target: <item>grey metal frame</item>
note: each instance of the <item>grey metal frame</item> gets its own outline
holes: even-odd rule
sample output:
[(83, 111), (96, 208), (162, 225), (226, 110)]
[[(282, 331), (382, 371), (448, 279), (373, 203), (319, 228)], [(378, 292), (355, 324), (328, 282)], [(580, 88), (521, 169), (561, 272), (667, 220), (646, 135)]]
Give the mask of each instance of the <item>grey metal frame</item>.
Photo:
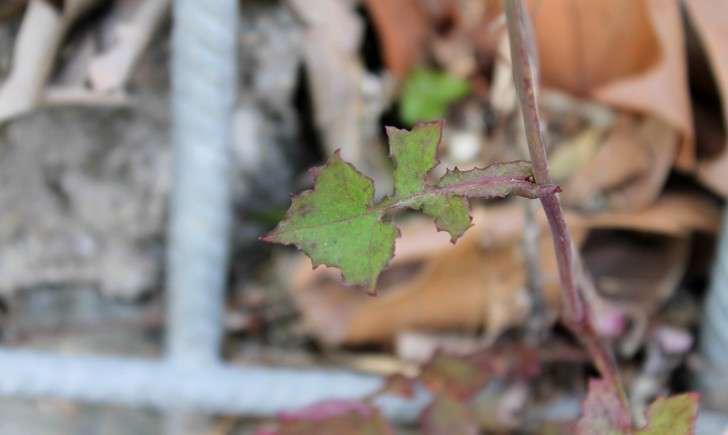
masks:
[[(191, 409), (214, 413), (270, 415), (282, 409), (296, 408), (318, 400), (334, 397), (358, 397), (378, 389), (382, 380), (376, 376), (329, 370), (307, 371), (253, 367), (236, 368), (223, 364), (219, 356), (225, 283), (228, 266), (230, 225), (230, 164), (232, 117), (237, 87), (237, 28), (239, 19), (238, 0), (174, 0), (172, 89), (174, 180), (171, 197), (167, 264), (168, 298), (166, 357), (160, 361), (111, 357), (64, 355), (24, 350), (0, 349), (0, 395), (25, 398), (46, 397), (105, 403), (147, 406), (163, 409)], [(418, 405), (392, 398), (385, 408), (390, 416), (412, 419)]]

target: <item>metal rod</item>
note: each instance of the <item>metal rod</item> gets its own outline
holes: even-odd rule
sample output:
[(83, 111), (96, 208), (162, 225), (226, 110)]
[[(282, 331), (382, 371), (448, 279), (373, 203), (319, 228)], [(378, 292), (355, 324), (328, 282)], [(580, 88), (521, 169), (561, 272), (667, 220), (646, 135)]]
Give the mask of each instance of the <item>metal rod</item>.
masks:
[(237, 32), (239, 17), (237, 0), (174, 0), (172, 88), (174, 172), (171, 197), (168, 260), (168, 312), (167, 335), (168, 357), (177, 363), (192, 364), (214, 364), (218, 362), (222, 328), (221, 319), (228, 264), (231, 214), (230, 177), (232, 117), (237, 89)]
[(704, 313), (701, 331), (700, 350), (704, 365), (696, 374), (697, 385), (703, 394), (702, 402), (708, 407), (728, 411), (728, 366), (725, 362), (728, 358), (728, 209), (724, 212), (722, 234), (719, 243), (710, 284), (704, 307)]
[[(215, 414), (232, 414), (270, 416), (282, 410), (298, 408), (320, 400), (336, 398), (359, 398), (378, 389), (383, 381), (379, 376), (354, 373), (341, 370), (308, 370), (247, 366), (238, 368), (221, 364), (214, 367), (204, 367), (133, 358), (65, 355), (26, 350), (0, 350), (0, 396), (27, 398), (47, 397), (86, 402), (144, 406), (165, 410), (192, 410)], [(386, 396), (380, 404), (386, 415), (399, 420), (412, 421), (427, 399), (423, 392), (413, 401)]]

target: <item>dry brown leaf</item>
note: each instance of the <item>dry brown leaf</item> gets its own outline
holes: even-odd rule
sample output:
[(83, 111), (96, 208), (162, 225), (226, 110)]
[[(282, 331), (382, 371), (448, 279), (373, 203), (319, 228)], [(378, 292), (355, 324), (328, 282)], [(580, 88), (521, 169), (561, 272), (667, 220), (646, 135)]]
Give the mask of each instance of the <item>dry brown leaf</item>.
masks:
[[(529, 307), (520, 241), (524, 223), (522, 208), (516, 202), (503, 205), (476, 209), (474, 215), (475, 226), (455, 245), (451, 245), (445, 236), (440, 240), (431, 223), (418, 220), (402, 225), (403, 235), (397, 242), (397, 250), (405, 254), (382, 277), (383, 284), (381, 297), (373, 298), (341, 285), (333, 273), (323, 268), (312, 271), (309, 260), (301, 260), (290, 292), (303, 315), (306, 326), (318, 338), (329, 343), (391, 342), (402, 333), (409, 331), (456, 331), (485, 329), (485, 342), (494, 338), (505, 329), (522, 323), (528, 314)], [(587, 214), (568, 214), (567, 219), (578, 246), (584, 240), (588, 229), (603, 228), (653, 232), (684, 241), (691, 231), (715, 232), (719, 226), (720, 213), (716, 204), (708, 199), (693, 195), (666, 195), (644, 210)], [(538, 219), (544, 230), (540, 245), (543, 281), (550, 307), (558, 307), (560, 300), (558, 274), (552, 246), (544, 217), (541, 213)], [(665, 275), (660, 288), (668, 288), (673, 281)]]
[(593, 157), (587, 163), (580, 166), (575, 173), (563, 185), (563, 199), (566, 204), (588, 209), (641, 209), (652, 203), (660, 193), (671, 168), (678, 138), (675, 130), (660, 120), (653, 118), (638, 118), (633, 115), (620, 115), (606, 138)]
[(43, 102), (46, 83), (51, 73), (57, 53), (66, 34), (75, 21), (100, 0), (75, 0), (63, 2), (63, 10), (59, 12), (53, 5), (43, 0), (31, 0), (26, 10), (21, 27), (15, 42), (12, 68), (7, 78), (0, 88), (0, 122), (13, 118), (34, 108)]
[(576, 219), (584, 219), (583, 225), (593, 228), (618, 228), (657, 233), (679, 237), (688, 236), (693, 230), (713, 234), (717, 233), (720, 227), (721, 219), (721, 212), (715, 201), (702, 195), (674, 193), (663, 195), (648, 207), (641, 210), (631, 211), (612, 211), (580, 216)]
[[(728, 125), (728, 26), (726, 26), (726, 16), (728, 16), (728, 3), (720, 1), (708, 0), (691, 0), (684, 3), (690, 19), (694, 24), (709, 58), (722, 98), (722, 102), (724, 125)], [(708, 186), (724, 196), (728, 196), (728, 147), (727, 142), (721, 154), (706, 161), (700, 162), (698, 169), (698, 176)]]
[(621, 340), (620, 347), (623, 354), (632, 356), (641, 344), (647, 331), (650, 318), (663, 305), (676, 289), (685, 271), (688, 259), (690, 243), (688, 237), (674, 237), (644, 233), (640, 234), (630, 234), (615, 232), (597, 232), (587, 242), (582, 251), (585, 264), (593, 277), (595, 285), (610, 302), (627, 313), (632, 322), (629, 333)]
[(419, 63), (422, 59), (424, 46), (430, 32), (430, 22), (423, 4), (420, 0), (401, 0), (397, 1), (385, 0), (366, 0), (365, 3), (377, 28), (377, 32), (383, 52), (384, 61), (390, 71), (399, 78), (404, 78), (412, 65)]
[[(344, 342), (353, 343), (392, 341), (400, 332), (410, 330), (476, 330), (484, 326), (489, 337), (494, 338), (503, 330), (524, 320), (528, 312), (528, 303), (519, 240), (522, 219), (522, 207), (507, 205), (477, 212), (474, 217), (478, 230), (471, 230), (456, 244), (433, 244), (424, 265), (409, 279), (397, 280), (391, 288), (382, 288), (382, 295), (374, 299), (331, 282), (329, 272), (313, 273), (317, 278), (292, 291), (292, 296), (303, 312), (306, 324), (315, 335), (330, 343)], [(544, 262), (544, 283), (549, 289), (553, 305), (558, 305), (558, 279), (551, 240), (544, 236), (541, 249)], [(412, 264), (401, 261), (382, 276), (382, 281), (388, 281), (387, 275)], [(401, 244), (408, 245), (411, 233), (404, 224), (402, 238), (398, 239), (398, 249)]]
[(683, 32), (677, 0), (594, 0), (590, 1), (558, 0), (532, 1), (540, 55), (542, 78), (545, 85), (566, 90), (577, 95), (590, 96), (612, 105), (641, 112), (663, 119), (680, 132), (683, 140), (676, 157), (676, 165), (683, 169), (691, 169), (694, 163), (694, 153), (692, 145), (692, 124), (687, 85), (683, 43)]
[(153, 1), (145, 1), (135, 4), (131, 2), (121, 2), (114, 5), (114, 11), (117, 16), (113, 26), (113, 45), (106, 51), (96, 57), (89, 66), (88, 79), (93, 89), (102, 92), (108, 92), (121, 90), (129, 79), (134, 68), (168, 11), (172, 0), (155, 0)]

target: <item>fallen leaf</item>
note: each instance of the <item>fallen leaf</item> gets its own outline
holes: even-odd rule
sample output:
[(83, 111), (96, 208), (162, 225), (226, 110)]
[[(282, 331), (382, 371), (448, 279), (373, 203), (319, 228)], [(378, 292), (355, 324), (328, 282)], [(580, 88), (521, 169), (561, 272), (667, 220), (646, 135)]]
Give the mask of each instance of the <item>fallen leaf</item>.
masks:
[(554, 152), (552, 152), (549, 158), (549, 168), (553, 178), (557, 183), (567, 179), (591, 160), (597, 152), (601, 139), (604, 134), (604, 128), (592, 127), (584, 130), (564, 143), (558, 145)]
[(628, 315), (631, 320), (629, 332), (620, 340), (620, 349), (623, 354), (629, 356), (633, 355), (642, 343), (647, 332), (650, 319), (676, 291), (686, 269), (690, 251), (690, 240), (686, 237), (662, 236), (648, 233), (596, 231), (587, 239), (582, 250), (584, 262), (588, 269), (600, 294), (612, 304)]
[(582, 405), (582, 415), (577, 424), (576, 431), (577, 435), (626, 435), (630, 433), (632, 424), (630, 412), (626, 407), (624, 402), (620, 400), (617, 390), (609, 382), (599, 379), (593, 379), (589, 380), (588, 394)]
[(93, 59), (89, 66), (88, 79), (92, 88), (100, 92), (109, 92), (121, 90), (129, 80), (135, 66), (168, 12), (172, 0), (151, 1), (146, 1), (135, 5), (130, 2), (122, 2), (113, 6), (117, 16), (113, 26), (113, 45)]
[(670, 155), (681, 169), (692, 169), (695, 160), (692, 142), (692, 123), (687, 84), (683, 34), (678, 0), (597, 0), (586, 3), (569, 0), (531, 1), (540, 57), (542, 79), (545, 86), (558, 88), (580, 96), (591, 97), (614, 106), (640, 112), (663, 120), (679, 132), (682, 140), (676, 155)]
[[(15, 40), (13, 61), (11, 71), (0, 88), (0, 122), (7, 120), (31, 110), (44, 102), (46, 86), (53, 69), (55, 60), (64, 38), (72, 24), (101, 0), (70, 0), (54, 4), (41, 0), (31, 0), (26, 10), (21, 27)], [(62, 10), (56, 9), (60, 5)]]
[(478, 430), (471, 411), (467, 406), (452, 396), (445, 394), (439, 394), (423, 412), (420, 418), (420, 429), (422, 434), (427, 435), (477, 435)]
[[(707, 53), (722, 99), (722, 106), (723, 126), (728, 125), (728, 47), (726, 43), (728, 39), (728, 30), (723, 19), (728, 13), (728, 4), (718, 1), (693, 0), (684, 3), (689, 18), (693, 23)], [(728, 142), (726, 142), (720, 154), (699, 163), (698, 176), (708, 186), (724, 196), (728, 196), (728, 182), (725, 175), (728, 171)], [(725, 142), (728, 138), (722, 137)]]
[(635, 231), (642, 231), (682, 237), (688, 236), (692, 231), (698, 231), (710, 234), (716, 234), (720, 228), (722, 213), (716, 202), (707, 196), (694, 193), (669, 193), (663, 195), (647, 207), (639, 210), (629, 211), (609, 211), (591, 214), (574, 215), (574, 219), (584, 219), (583, 225), (591, 227), (604, 229), (613, 228), (631, 229)]
[(390, 104), (386, 83), (367, 73), (359, 52), (363, 40), (364, 28), (361, 18), (356, 12), (354, 2), (341, 0), (287, 0), (294, 10), (301, 18), (305, 27), (301, 44), (307, 79), (312, 101), (314, 121), (328, 155), (340, 148), (344, 158), (360, 169), (372, 175), (381, 165), (380, 161), (383, 156), (379, 148), (371, 145), (378, 141), (378, 124), (381, 113)]
[(481, 353), (477, 353), (469, 356), (460, 356), (441, 354), (436, 354), (422, 369), (419, 379), (433, 392), (437, 394), (445, 394), (459, 400), (469, 399), (481, 389), (491, 377), (492, 373), (491, 361), (489, 357)]
[(426, 9), (420, 0), (401, 0), (397, 1), (383, 0), (366, 0), (365, 3), (375, 23), (379, 40), (383, 50), (384, 61), (392, 73), (403, 79), (408, 73), (411, 66), (417, 64), (422, 60), (424, 45), (430, 33), (430, 22)]
[(393, 430), (376, 408), (357, 400), (334, 399), (316, 403), (297, 410), (283, 412), (278, 415), (276, 427), (266, 427), (259, 429), (258, 434), (273, 435), (393, 435)]
[(565, 203), (576, 207), (594, 210), (607, 209), (613, 210), (628, 209), (641, 209), (654, 202), (661, 191), (671, 168), (678, 139), (677, 134), (670, 126), (655, 118), (647, 118), (639, 119), (632, 115), (620, 115), (605, 139), (591, 159), (579, 166), (576, 170), (563, 184), (563, 199)]

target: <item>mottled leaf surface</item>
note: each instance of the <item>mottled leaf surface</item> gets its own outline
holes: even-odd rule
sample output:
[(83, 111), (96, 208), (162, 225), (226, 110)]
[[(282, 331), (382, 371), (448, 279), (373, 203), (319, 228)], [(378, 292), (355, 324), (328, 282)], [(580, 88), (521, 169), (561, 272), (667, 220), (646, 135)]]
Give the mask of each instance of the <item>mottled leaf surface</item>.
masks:
[(442, 121), (418, 124), (410, 131), (387, 127), (390, 146), (390, 152), (395, 164), (394, 175), (394, 192), (392, 199), (414, 209), (420, 209), (424, 213), (434, 218), (438, 229), (449, 232), (453, 241), (457, 240), (467, 229), (471, 224), (471, 218), (469, 212), (469, 205), (465, 197), (445, 192), (428, 192), (427, 174), (439, 164), (436, 156), (442, 133)]
[(669, 397), (661, 397), (651, 404), (647, 412), (648, 423), (646, 427), (636, 432), (637, 435), (686, 435), (693, 434), (695, 430), (694, 426), (698, 411), (698, 395), (695, 393), (688, 393)]
[(295, 245), (307, 253), (315, 265), (323, 264), (340, 268), (346, 281), (351, 284), (374, 287), (378, 275), (393, 255), (395, 239), (398, 235), (398, 230), (393, 224), (382, 221), (383, 210), (373, 208), (374, 189), (373, 182), (347, 163), (336, 153), (325, 166), (318, 168), (313, 189), (294, 198), (285, 219), (271, 232), (262, 239), (269, 241)]

